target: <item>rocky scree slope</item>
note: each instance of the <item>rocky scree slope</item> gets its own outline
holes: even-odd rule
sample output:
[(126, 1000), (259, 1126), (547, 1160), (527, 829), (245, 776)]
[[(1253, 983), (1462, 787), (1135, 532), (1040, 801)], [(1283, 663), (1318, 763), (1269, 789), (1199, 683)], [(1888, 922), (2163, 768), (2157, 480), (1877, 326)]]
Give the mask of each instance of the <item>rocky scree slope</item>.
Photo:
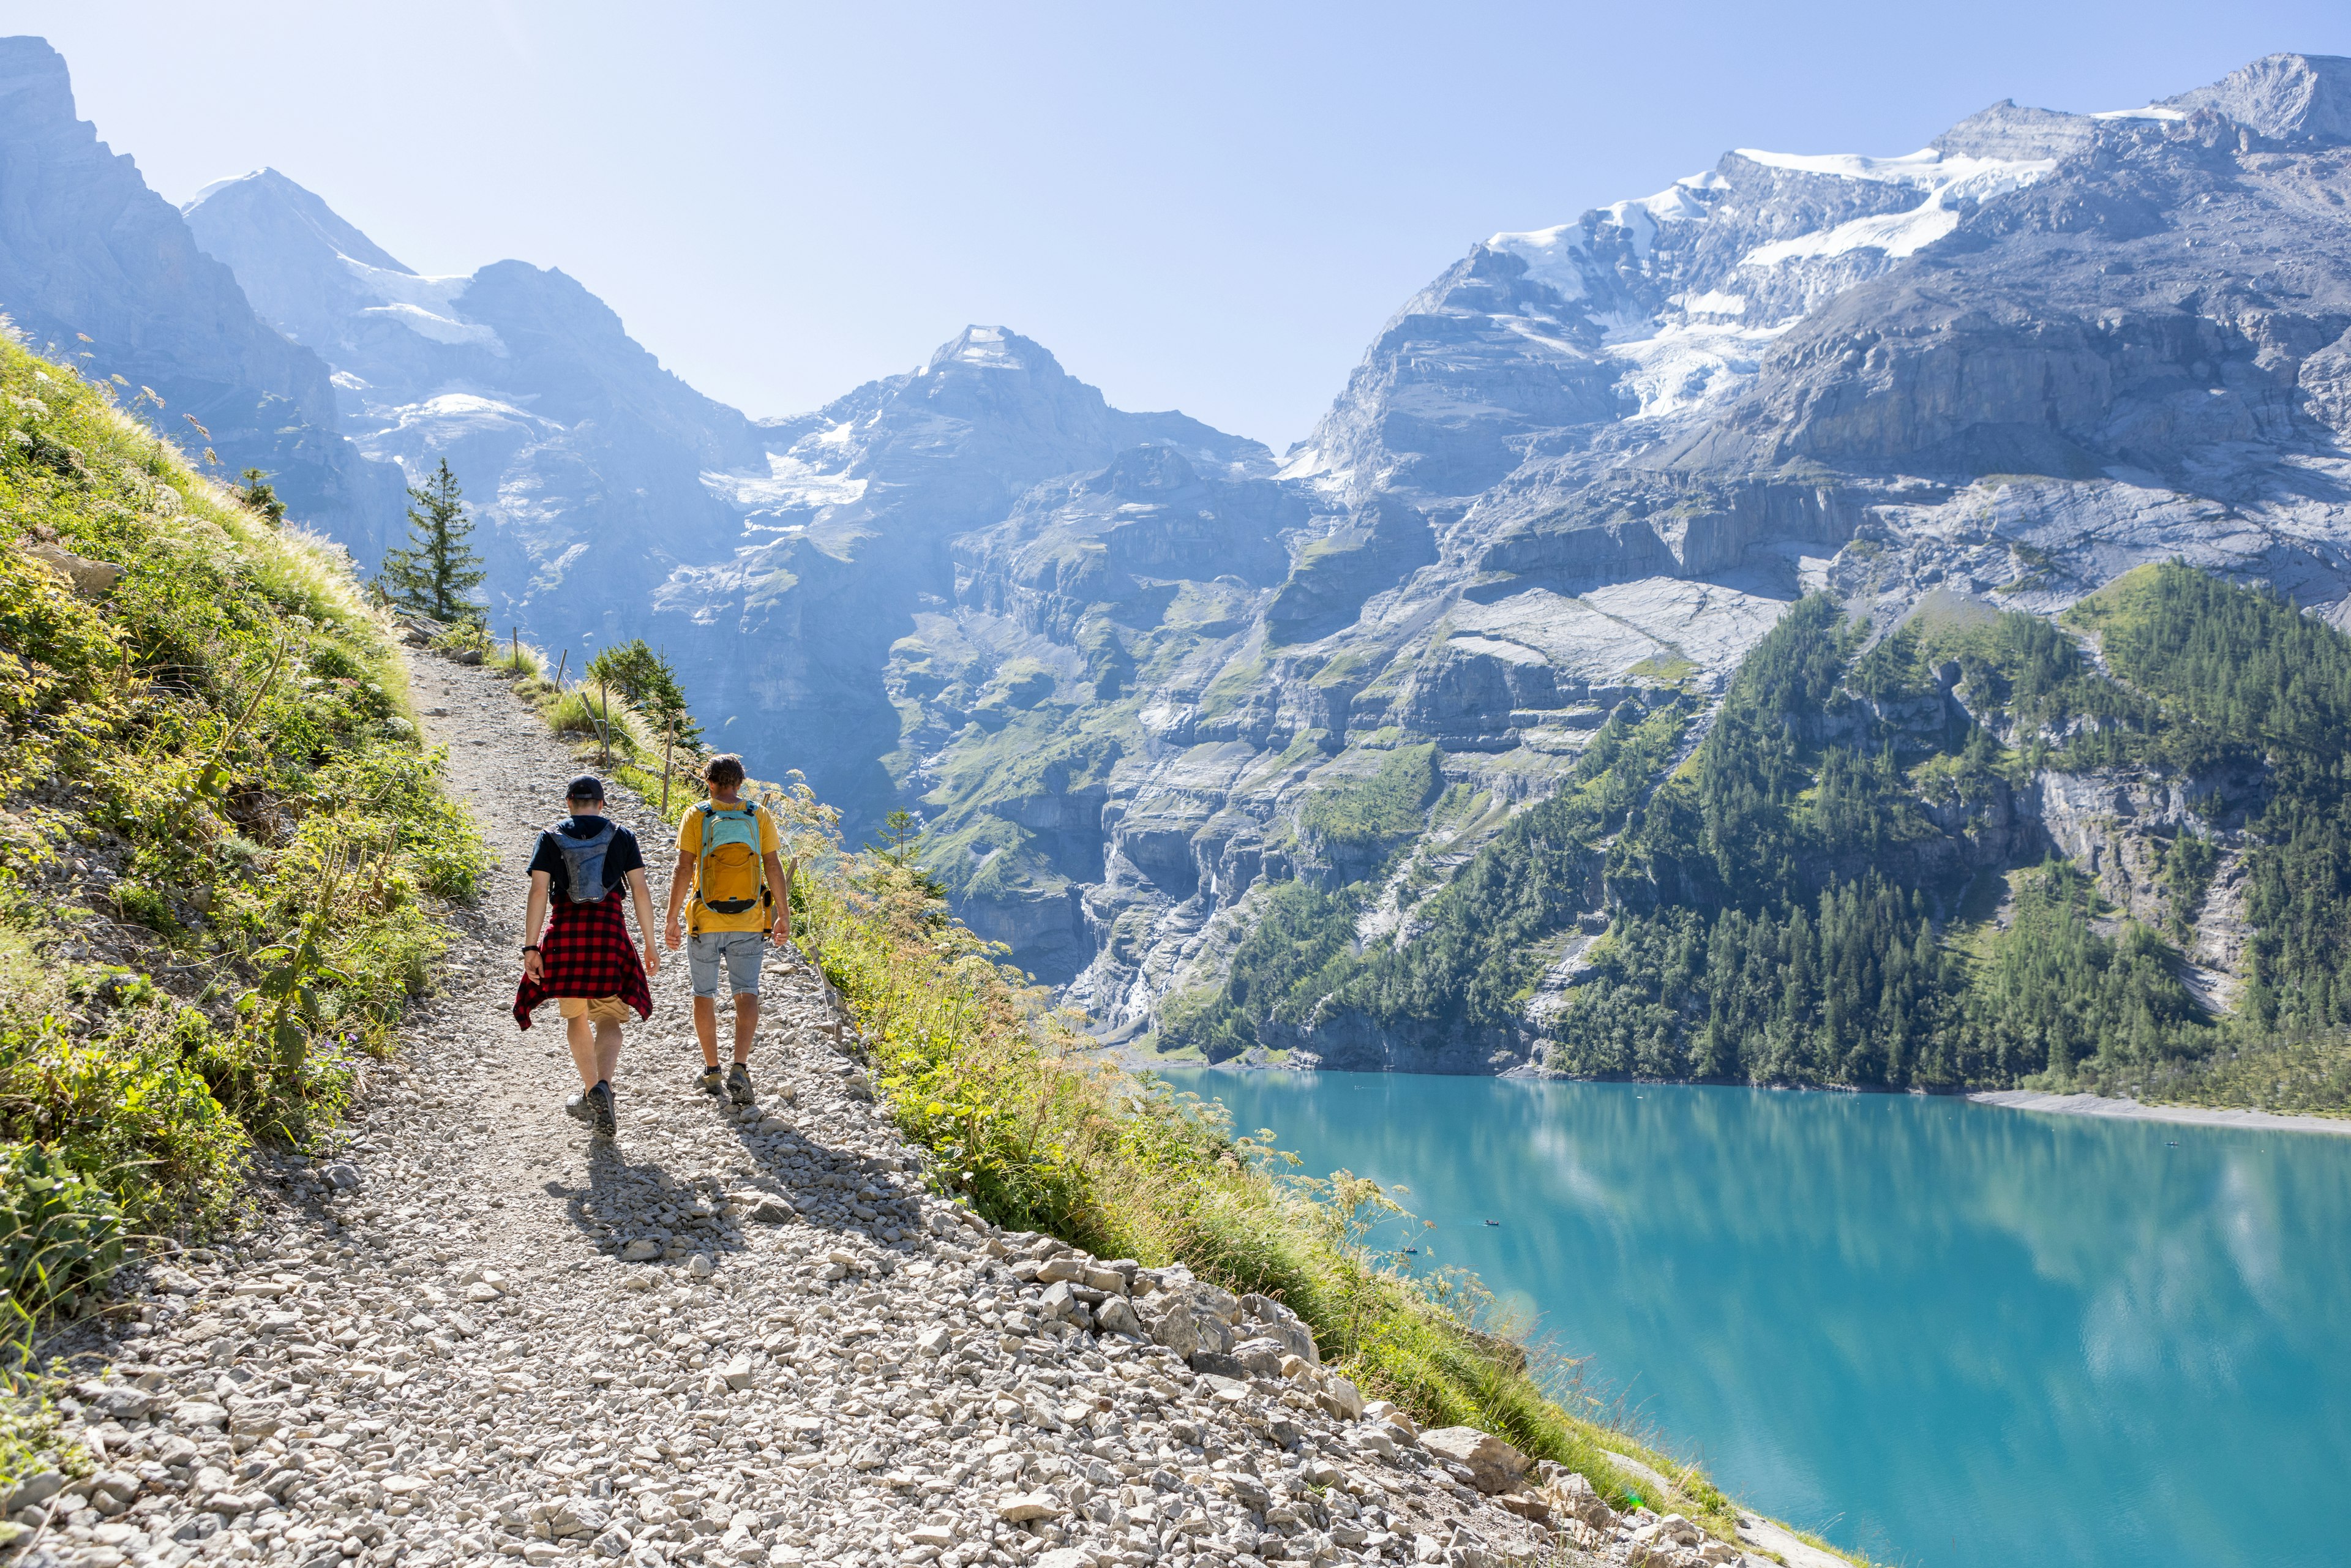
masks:
[[(257, 1228), (222, 1249), (155, 1263), (123, 1311), (51, 1343), (73, 1366), (67, 1429), (92, 1461), (29, 1477), (8, 1498), (17, 1568), (246, 1561), (296, 1563), (1186, 1563), (1583, 1561), (1761, 1563), (1673, 1517), (1611, 1513), (1579, 1475), (1528, 1472), (1509, 1446), (1466, 1427), (1426, 1433), (1319, 1366), (1311, 1335), (1280, 1304), (992, 1228), (923, 1192), (920, 1155), (898, 1140), (871, 1101), (855, 1034), (810, 968), (782, 966), (755, 1059), (763, 1103), (739, 1112), (695, 1092), (682, 964), (664, 967), (653, 1027), (634, 1030), (620, 1072), (620, 1138), (593, 1144), (559, 1109), (573, 1075), (551, 1024), (518, 1034), (509, 1020), (516, 924), (544, 793), (572, 762), (492, 674), (418, 654), (416, 694), (498, 861), (402, 1060), (375, 1078), (340, 1145), (263, 1168)], [(613, 807), (659, 864), (670, 842), (641, 801), (617, 794)], [(1834, 1562), (1758, 1519), (1749, 1526), (1791, 1561)]]

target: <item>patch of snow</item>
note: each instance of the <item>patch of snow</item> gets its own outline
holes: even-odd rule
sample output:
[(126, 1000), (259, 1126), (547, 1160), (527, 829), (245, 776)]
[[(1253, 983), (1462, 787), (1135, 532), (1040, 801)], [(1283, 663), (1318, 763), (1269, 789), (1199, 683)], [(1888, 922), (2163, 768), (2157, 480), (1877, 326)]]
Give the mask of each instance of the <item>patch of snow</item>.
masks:
[(1611, 341), (1602, 352), (1628, 365), (1619, 384), (1638, 401), (1637, 417), (1666, 416), (1723, 402), (1743, 391), (1757, 372), (1762, 354), (1788, 325), (1753, 328), (1703, 322), (1666, 325), (1645, 338)]
[(371, 383), (347, 371), (338, 371), (329, 375), (330, 383), (340, 390), (357, 392), (365, 391)]
[(2165, 121), (2182, 121), (2188, 117), (2186, 111), (2174, 108), (2151, 104), (2136, 109), (2092, 112), (2087, 118), (2099, 120), (2145, 120)]
[(1495, 234), (1486, 243), (1491, 249), (1516, 256), (1527, 263), (1529, 277), (1553, 289), (1566, 301), (1583, 298), (1586, 292), (1580, 261), (1588, 252), (1580, 223), (1519, 234)]
[(1535, 649), (1518, 643), (1499, 640), (1471, 632), (1456, 632), (1448, 639), (1449, 645), (1468, 653), (1492, 656), (1509, 663), (1530, 665), (1549, 664), (1547, 658)]
[(1744, 314), (1749, 303), (1746, 297), (1715, 289), (1682, 300), (1684, 310), (1692, 315), (1736, 316)]
[(406, 429), (433, 424), (486, 430), (517, 424), (559, 433), (563, 426), (508, 402), (474, 393), (446, 392), (394, 410), (396, 427)]
[(1318, 447), (1302, 444), (1292, 448), (1277, 468), (1273, 477), (1278, 480), (1313, 480), (1319, 488), (1328, 489), (1344, 484), (1352, 471), (1333, 469), (1327, 455)]
[[(1736, 149), (1737, 156), (1764, 166), (1842, 178), (1912, 184), (1929, 182), (1947, 162), (1940, 152), (1930, 147), (1894, 158), (1877, 158), (1856, 154), (1792, 154), (1749, 148)], [(1986, 161), (1962, 158), (1948, 162), (1974, 163)]]
[(1822, 169), (1814, 171), (1912, 186), (1925, 192), (1925, 199), (1915, 209), (1854, 219), (1829, 228), (1757, 247), (1740, 259), (1740, 267), (1772, 267), (1792, 260), (1840, 255), (1861, 249), (1876, 249), (1890, 258), (1906, 257), (1953, 231), (1969, 207), (2034, 183), (2054, 168), (2054, 160), (1994, 160), (1966, 157), (1943, 158), (1930, 151), (1895, 161), (1842, 156), (1790, 162), (1805, 164), (1870, 165), (1872, 172)]
[(1496, 233), (1486, 241), (1488, 248), (1525, 260), (1531, 277), (1573, 301), (1586, 293), (1581, 264), (1589, 252), (1584, 225), (1593, 219), (1625, 230), (1636, 256), (1646, 260), (1662, 222), (1703, 219), (1708, 209), (1698, 193), (1716, 189), (1727, 183), (1718, 174), (1709, 171), (1684, 178), (1651, 196), (1613, 204), (1573, 223), (1524, 233)]
[(863, 497), (868, 480), (824, 471), (789, 454), (769, 453), (767, 475), (705, 471), (700, 477), (705, 486), (738, 507), (756, 512), (819, 507), (852, 503)]
[(361, 314), (390, 319), (434, 341), (451, 344), (468, 343), (486, 347), (502, 355), (507, 350), (493, 328), (462, 319), (454, 302), (472, 283), (471, 276), (428, 277), (372, 266), (339, 254), (337, 258), (364, 293), (381, 303), (362, 308)]
[(845, 445), (851, 439), (853, 427), (852, 422), (845, 420), (810, 438), (820, 444), (831, 445)]
[(993, 369), (1023, 369), (1022, 361), (1007, 347), (1006, 336), (999, 329), (974, 326), (967, 329), (962, 347), (952, 356), (956, 361)]
[(400, 302), (362, 308), (360, 315), (391, 319), (427, 339), (445, 344), (475, 344), (504, 350), (493, 329), (476, 324), (461, 322), (436, 314), (416, 305)]

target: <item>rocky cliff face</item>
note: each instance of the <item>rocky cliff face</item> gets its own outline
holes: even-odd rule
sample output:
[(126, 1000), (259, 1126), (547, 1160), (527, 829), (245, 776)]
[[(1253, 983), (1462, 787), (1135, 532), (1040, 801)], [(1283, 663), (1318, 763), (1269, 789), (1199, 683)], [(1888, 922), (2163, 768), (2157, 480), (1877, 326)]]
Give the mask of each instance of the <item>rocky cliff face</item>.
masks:
[(126, 406), (146, 387), (163, 402), (140, 402), (135, 412), (193, 455), (210, 447), (221, 461), (208, 471), (229, 479), (249, 465), (263, 468), (298, 516), (329, 524), (336, 538), (363, 555), (377, 549), (399, 512), (397, 476), (365, 461), (340, 434), (328, 366), (257, 318), (230, 271), (203, 252), (178, 213), (147, 187), (133, 161), (99, 141), (93, 125), (77, 119), (66, 61), (38, 37), (0, 38), (0, 307), (26, 341), (78, 365), (97, 381), (118, 376)]
[[(1493, 236), (1413, 298), (1381, 332), (1329, 414), (1278, 476), (1297, 499), (1278, 520), (1291, 570), (1270, 586), (1226, 549), (1161, 563), (1148, 615), (1128, 588), (1076, 604), (1082, 572), (1055, 578), (1054, 612), (1000, 628), (989, 619), (1033, 591), (1007, 551), (973, 543), (959, 600), (966, 663), (1064, 658), (1067, 676), (1000, 732), (953, 734), (935, 706), (914, 739), (937, 742), (904, 777), (939, 816), (945, 861), (970, 911), (1057, 977), (1090, 953), (1071, 992), (1119, 1027), (1144, 1028), (1165, 996), (1214, 979), (1265, 885), (1301, 869), (1300, 816), (1318, 793), (1343, 792), (1399, 747), (1435, 742), (1448, 805), (1427, 807), (1424, 837), (1367, 891), (1362, 941), (1410, 941), (1413, 907), (1518, 803), (1550, 791), (1612, 704), (1646, 690), (1715, 687), (1800, 590), (1825, 586), (1886, 626), (1936, 592), (2053, 613), (2133, 566), (2168, 557), (2279, 585), (2330, 612), (2346, 599), (2340, 553), (2351, 239), (2336, 199), (2351, 151), (2341, 120), (2351, 61), (2279, 56), (2165, 105), (2096, 116), (1997, 105), (1905, 158), (1729, 153), (1712, 170), (1550, 230)], [(2056, 843), (2104, 866), (2110, 893), (2135, 911), (2129, 830), (2037, 799), (2014, 800), (1957, 852), (1999, 860)], [(1497, 1045), (1436, 1036), (1331, 1042), (1347, 1061), (1486, 1062)], [(1104, 846), (1100, 877), (1059, 848), (1099, 799)], [(1049, 790), (1019, 760), (1080, 741), (1088, 762)], [(1083, 686), (1114, 646), (1134, 672), (1113, 711)], [(948, 638), (928, 638), (923, 664), (936, 679)]]

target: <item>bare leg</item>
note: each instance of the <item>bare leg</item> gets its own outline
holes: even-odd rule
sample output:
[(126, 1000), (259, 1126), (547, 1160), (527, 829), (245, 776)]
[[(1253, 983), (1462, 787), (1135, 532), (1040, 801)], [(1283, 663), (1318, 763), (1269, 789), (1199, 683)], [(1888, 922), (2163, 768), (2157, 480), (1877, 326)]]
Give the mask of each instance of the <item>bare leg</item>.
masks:
[(594, 1049), (595, 1060), (601, 1080), (610, 1082), (616, 1071), (622, 1042), (622, 1026), (616, 1020), (598, 1023), (595, 1029)]
[(705, 1067), (716, 1069), (718, 1061), (716, 1048), (716, 998), (697, 996), (694, 998), (693, 1014), (695, 1026)]
[(568, 1044), (577, 1070), (580, 1074), (583, 1091), (590, 1089), (605, 1075), (599, 1071), (598, 1030), (583, 1016), (565, 1019)]
[[(735, 998), (734, 1062), (747, 1063), (750, 1053), (759, 1012), (759, 998), (758, 993), (736, 993)], [(715, 1049), (705, 1049), (705, 1059), (715, 1063)]]

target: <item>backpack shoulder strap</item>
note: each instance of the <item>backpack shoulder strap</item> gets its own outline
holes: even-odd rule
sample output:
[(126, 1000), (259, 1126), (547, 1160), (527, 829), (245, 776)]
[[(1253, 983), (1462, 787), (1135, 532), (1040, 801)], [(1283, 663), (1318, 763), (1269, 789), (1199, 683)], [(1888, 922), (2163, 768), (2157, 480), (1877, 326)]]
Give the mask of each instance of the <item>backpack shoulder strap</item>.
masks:
[(699, 808), (701, 815), (693, 902), (697, 905), (705, 904), (706, 871), (708, 862), (713, 852), (713, 831), (716, 811), (716, 802), (705, 800)]

